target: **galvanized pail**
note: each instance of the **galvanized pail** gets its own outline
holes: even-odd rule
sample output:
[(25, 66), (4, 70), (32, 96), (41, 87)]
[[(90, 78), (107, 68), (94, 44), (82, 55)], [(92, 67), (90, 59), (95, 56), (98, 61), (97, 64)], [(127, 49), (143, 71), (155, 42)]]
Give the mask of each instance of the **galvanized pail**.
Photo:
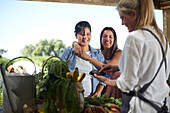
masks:
[[(34, 98), (35, 90), (35, 84), (34, 86), (35, 76), (33, 75), (31, 75), (27, 73), (9, 73), (5, 74), (5, 72), (1, 75), (3, 75), (4, 86), (3, 89), (3, 113), (21, 113), (25, 112), (23, 110), (24, 103), (25, 105), (26, 103)], [(33, 62), (32, 60), (26, 57), (18, 57), (14, 59), (21, 58), (26, 58)], [(6, 68), (8, 64), (4, 67)], [(10, 63), (12, 61), (11, 59)], [(36, 71), (36, 68), (35, 69)]]

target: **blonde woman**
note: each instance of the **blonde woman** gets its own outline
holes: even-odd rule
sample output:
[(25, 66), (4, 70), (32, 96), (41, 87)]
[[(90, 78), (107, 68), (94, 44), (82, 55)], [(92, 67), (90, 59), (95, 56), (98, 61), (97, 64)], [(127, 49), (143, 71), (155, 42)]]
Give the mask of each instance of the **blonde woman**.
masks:
[(170, 113), (169, 105), (168, 100), (169, 102), (169, 87), (166, 81), (167, 81), (170, 69), (170, 60), (169, 45), (163, 33), (159, 29), (156, 23), (154, 15), (154, 6), (152, 0), (120, 0), (117, 6), (117, 9), (122, 20), (122, 25), (125, 25), (128, 29), (130, 33), (127, 37), (119, 64), (119, 67), (111, 64), (107, 65), (103, 65), (103, 66), (100, 72), (110, 73), (115, 71), (120, 70), (121, 74), (119, 78), (115, 80), (108, 79), (104, 77), (96, 75), (95, 76), (97, 79), (107, 84), (107, 85), (116, 86), (123, 92), (121, 113)]

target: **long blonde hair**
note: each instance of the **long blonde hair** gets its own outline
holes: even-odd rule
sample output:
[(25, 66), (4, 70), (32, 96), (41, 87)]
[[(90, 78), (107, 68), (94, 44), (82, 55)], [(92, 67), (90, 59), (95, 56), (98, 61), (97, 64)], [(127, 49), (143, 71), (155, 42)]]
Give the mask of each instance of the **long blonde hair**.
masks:
[(154, 12), (154, 5), (152, 0), (120, 0), (117, 6), (117, 9), (119, 13), (130, 15), (132, 10), (135, 10), (136, 11), (138, 15), (137, 16), (137, 23), (135, 27), (135, 30), (141, 29), (141, 28), (149, 26), (153, 26), (156, 31), (160, 37), (161, 41), (163, 45), (163, 47), (165, 47), (165, 43), (163, 37), (163, 35), (159, 29), (156, 22)]

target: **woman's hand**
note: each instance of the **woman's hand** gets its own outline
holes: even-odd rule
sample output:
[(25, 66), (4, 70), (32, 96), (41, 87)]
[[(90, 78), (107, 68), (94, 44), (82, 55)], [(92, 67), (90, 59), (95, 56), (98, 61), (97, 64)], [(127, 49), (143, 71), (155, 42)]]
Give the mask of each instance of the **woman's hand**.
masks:
[(86, 52), (82, 51), (81, 55), (79, 57), (85, 60), (89, 61), (90, 57), (91, 58)]
[(113, 64), (104, 64), (103, 66), (102, 64), (101, 70), (98, 72), (103, 72), (109, 75), (113, 75), (113, 73), (119, 70), (118, 66)]
[(74, 53), (78, 56), (80, 57), (81, 55), (82, 57), (83, 51), (81, 47), (78, 42), (74, 42), (73, 46), (74, 50)]
[(109, 79), (104, 76), (95, 74), (94, 73), (94, 77), (100, 81), (104, 83)]
[(118, 71), (114, 73), (113, 72), (112, 79), (117, 79), (121, 74), (122, 73)]
[(115, 86), (116, 86), (116, 79), (112, 80), (105, 77), (105, 76), (94, 74), (94, 77), (100, 81), (106, 84), (106, 85)]
[(73, 46), (74, 44), (74, 53), (81, 58), (88, 61), (89, 59), (91, 57), (87, 55), (86, 52), (84, 52), (78, 42), (74, 42)]
[(74, 42), (73, 46), (74, 44), (74, 53), (81, 58), (85, 60), (88, 60), (89, 56), (85, 53), (87, 52), (84, 52), (78, 42)]

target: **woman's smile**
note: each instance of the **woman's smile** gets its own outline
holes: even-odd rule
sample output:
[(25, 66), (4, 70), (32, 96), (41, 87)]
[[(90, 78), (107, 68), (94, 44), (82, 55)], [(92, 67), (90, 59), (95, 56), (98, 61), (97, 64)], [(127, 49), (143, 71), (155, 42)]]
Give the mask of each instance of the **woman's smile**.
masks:
[(102, 37), (102, 42), (104, 47), (108, 48), (112, 47), (114, 41), (114, 37), (112, 31), (108, 30), (105, 30)]
[(90, 42), (91, 38), (91, 34), (90, 29), (86, 27), (87, 28), (84, 28), (81, 32), (77, 34), (77, 38), (80, 45), (81, 44), (83, 46), (88, 46)]

